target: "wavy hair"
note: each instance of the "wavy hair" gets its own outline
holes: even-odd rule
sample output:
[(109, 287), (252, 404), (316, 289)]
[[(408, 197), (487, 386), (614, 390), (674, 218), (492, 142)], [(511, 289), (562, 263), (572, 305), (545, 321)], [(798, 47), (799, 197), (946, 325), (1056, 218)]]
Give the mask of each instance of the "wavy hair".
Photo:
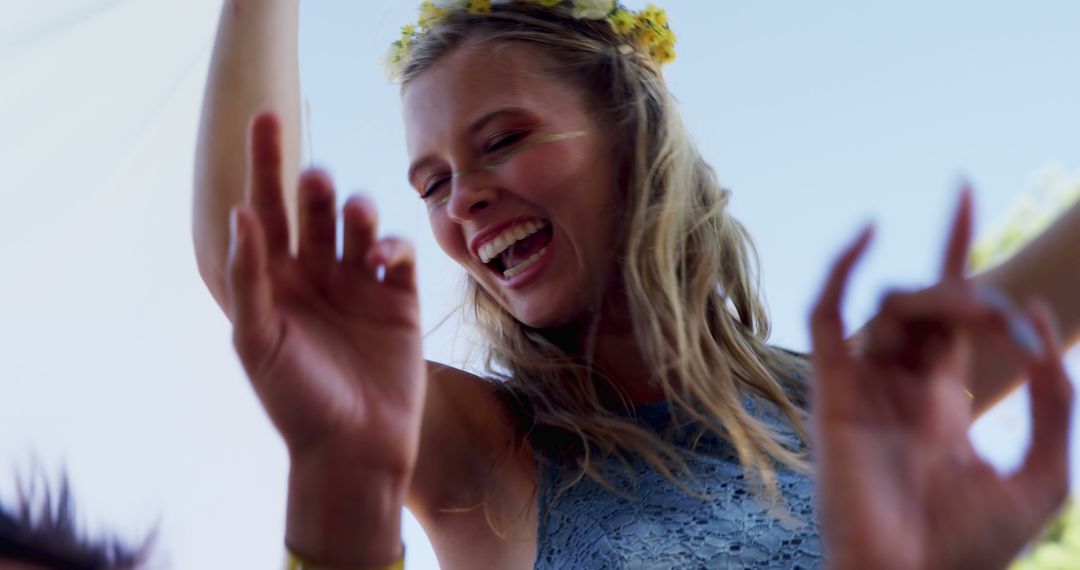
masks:
[[(563, 10), (510, 3), (485, 14), (455, 11), (410, 47), (401, 77), (402, 90), (448, 53), (465, 45), (512, 43), (533, 49), (550, 75), (582, 93), (589, 109), (613, 135), (622, 199), (617, 240), (618, 266), (637, 345), (674, 412), (732, 442), (748, 478), (775, 504), (778, 499), (774, 463), (807, 472), (805, 446), (784, 444), (767, 422), (744, 406), (745, 397), (772, 404), (806, 442), (805, 399), (808, 368), (805, 356), (767, 344), (770, 323), (759, 291), (757, 250), (745, 228), (727, 212), (731, 193), (721, 186), (686, 131), (658, 66), (645, 54), (627, 47), (606, 21), (577, 20)], [(501, 382), (519, 413), (522, 433), (534, 446), (568, 456), (579, 471), (559, 492), (588, 475), (606, 485), (595, 462), (629, 453), (638, 453), (673, 482), (688, 491), (675, 473), (688, 475), (682, 453), (659, 436), (639, 426), (604, 399), (614, 385), (591, 365), (591, 350), (566, 347), (549, 332), (521, 324), (472, 278), (467, 276), (466, 302), (483, 338), (487, 370)], [(595, 335), (600, 312), (596, 311), (590, 328)]]

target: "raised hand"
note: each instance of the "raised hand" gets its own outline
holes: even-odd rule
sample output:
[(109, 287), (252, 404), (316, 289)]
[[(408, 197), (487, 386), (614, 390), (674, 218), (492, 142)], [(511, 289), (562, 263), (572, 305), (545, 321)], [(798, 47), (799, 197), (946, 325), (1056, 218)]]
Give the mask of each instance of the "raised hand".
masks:
[[(1028, 312), (1035, 329), (1019, 313), (1004, 306), (1000, 297), (976, 289), (962, 274), (970, 243), (971, 197), (965, 191), (947, 247), (941, 282), (920, 292), (888, 294), (853, 351), (845, 342), (840, 306), (850, 272), (871, 239), (866, 231), (836, 262), (812, 314), (814, 381), (813, 413), (819, 508), (827, 560), (832, 568), (1004, 568), (1059, 508), (1068, 490), (1067, 439), (1073, 391), (1062, 365), (1061, 347), (1044, 308)], [(1029, 372), (1034, 435), (1023, 465), (1015, 474), (1003, 476), (977, 456), (968, 437), (971, 406), (965, 386), (970, 385), (970, 331), (985, 326), (1002, 338), (1001, 349), (1021, 352)]]
[(372, 203), (361, 197), (351, 197), (343, 207), (344, 243), (342, 258), (338, 259), (335, 228), (337, 216), (333, 186), (327, 175), (314, 170), (302, 174), (300, 185), (299, 247), (295, 255), (289, 252), (289, 231), (282, 194), (280, 128), (275, 115), (261, 114), (252, 122), (246, 200), (232, 211), (227, 283), (235, 349), (266, 411), (284, 439), (294, 462), (303, 457), (351, 458), (370, 471), (406, 478), (415, 464), (426, 379), (422, 353), (413, 251), (408, 244), (395, 238), (376, 239), (376, 213)]

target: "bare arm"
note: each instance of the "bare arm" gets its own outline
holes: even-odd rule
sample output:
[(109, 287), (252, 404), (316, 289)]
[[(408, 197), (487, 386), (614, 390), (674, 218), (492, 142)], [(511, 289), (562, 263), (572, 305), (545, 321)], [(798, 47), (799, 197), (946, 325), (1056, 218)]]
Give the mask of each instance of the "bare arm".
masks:
[[(231, 317), (233, 313), (226, 287), (230, 210), (259, 182), (270, 185), (259, 190), (264, 196), (281, 191), (292, 254), (296, 256), (299, 233), (300, 107), (298, 59), (299, 0), (224, 0), (210, 71), (199, 132), (194, 185), (193, 235), (200, 274), (217, 303)], [(439, 508), (468, 504), (472, 498), (484, 495), (481, 487), (492, 460), (504, 447), (510, 427), (502, 425), (501, 406), (485, 382), (460, 371), (428, 363), (431, 380), (427, 385), (418, 468), (407, 489), (398, 488), (393, 480), (376, 481), (369, 472), (357, 474), (331, 461), (293, 461), (290, 472), (288, 536), (306, 554), (331, 560), (348, 555), (337, 547), (360, 545), (353, 537), (360, 528), (368, 542), (363, 545), (369, 555), (390, 559), (400, 546), (400, 505), (404, 500), (430, 530), (462, 528), (461, 519), (442, 516)], [(272, 110), (277, 117), (273, 140), (248, 141), (252, 117), (262, 110)], [(249, 167), (259, 174), (247, 181)], [(247, 149), (261, 148), (259, 154)]]
[(200, 274), (217, 303), (228, 313), (224, 274), (229, 237), (228, 218), (230, 208), (243, 199), (247, 161), (245, 155), (248, 122), (259, 109), (274, 109), (281, 123), (281, 168), (287, 217), (294, 239), (297, 234), (297, 186), (300, 158), (300, 103), (298, 53), (299, 0), (224, 0), (205, 94), (197, 146), (194, 183), (193, 237)]
[[(1056, 220), (1051, 226), (1014, 256), (1002, 264), (975, 277), (976, 282), (997, 287), (1022, 308), (1033, 299), (1040, 298), (1049, 305), (1059, 324), (1063, 346), (1068, 347), (1080, 340), (1080, 203), (1076, 203)], [(975, 398), (975, 415), (981, 414), (1018, 386), (1022, 379), (1022, 364), (1005, 351), (1000, 350), (988, 334), (977, 338), (975, 343), (973, 384), (970, 388)]]

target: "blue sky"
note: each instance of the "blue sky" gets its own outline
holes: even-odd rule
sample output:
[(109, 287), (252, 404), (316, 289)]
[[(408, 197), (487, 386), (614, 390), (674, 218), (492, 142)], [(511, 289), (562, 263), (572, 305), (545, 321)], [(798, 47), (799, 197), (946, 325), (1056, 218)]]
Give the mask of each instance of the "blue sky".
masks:
[[(219, 0), (57, 0), (46, 3), (12, 3), (0, 27), (0, 167), (7, 181), (0, 217), (0, 300), (5, 329), (0, 335), (0, 465), (22, 466), (33, 452), (49, 467), (68, 466), (90, 527), (110, 526), (128, 534), (161, 519), (163, 552), (178, 567), (264, 567), (279, 561), (287, 459), (231, 352), (228, 326), (197, 278), (190, 242), (190, 188), (195, 130)], [(878, 222), (879, 237), (858, 274), (845, 312), (853, 327), (869, 315), (886, 284), (918, 285), (933, 277), (960, 176), (975, 183), (979, 230), (990, 232), (1039, 171), (1057, 163), (1066, 178), (1080, 176), (1080, 75), (1074, 73), (1080, 5), (1070, 2), (911, 2), (883, 7), (851, 1), (822, 4), (662, 1), (679, 36), (679, 58), (665, 71), (690, 130), (724, 183), (734, 190), (732, 209), (752, 232), (763, 257), (763, 287), (773, 316), (775, 342), (806, 349), (805, 314), (831, 256), (869, 219)], [(386, 229), (413, 239), (419, 248), (424, 323), (431, 328), (456, 305), (459, 271), (434, 246), (423, 209), (404, 181), (406, 163), (396, 88), (383, 77), (379, 60), (400, 26), (415, 19), (415, 2), (403, 0), (302, 2), (301, 51), (304, 91), (310, 103), (314, 162), (335, 174), (342, 196), (362, 188), (376, 197)], [(1027, 436), (1022, 394), (991, 414), (975, 431), (981, 449), (1007, 465)], [(453, 319), (430, 337), (425, 350), (434, 358), (464, 363), (470, 343)], [(413, 522), (406, 531), (411, 569), (434, 564)], [(9, 496), (12, 482), (0, 477), (0, 496)]]
[[(979, 225), (988, 229), (1039, 168), (1054, 160), (1076, 170), (1080, 141), (1073, 135), (1080, 127), (1080, 79), (1068, 69), (1080, 43), (1069, 26), (1080, 17), (1080, 7), (1063, 2), (1018, 7), (1012, 3), (954, 3), (910, 2), (895, 8), (871, 8), (855, 1), (822, 6), (674, 1), (664, 3), (679, 38), (679, 58), (666, 72), (690, 130), (726, 185), (734, 190), (733, 211), (746, 223), (763, 251), (765, 287), (777, 322), (777, 340), (805, 347), (802, 312), (828, 255), (865, 220), (878, 220), (881, 237), (855, 291), (859, 299), (886, 281), (916, 281), (929, 278), (961, 176), (976, 184)], [(329, 167), (345, 188), (367, 188), (397, 209), (397, 192), (407, 193), (396, 88), (381, 78), (378, 58), (400, 24), (413, 18), (410, 2), (385, 2), (386, 10), (344, 2), (304, 4), (302, 47), (305, 91), (311, 103), (316, 162)], [(400, 231), (415, 231), (421, 246), (430, 241), (424, 229), (402, 215)], [(869, 308), (871, 299), (854, 304)]]

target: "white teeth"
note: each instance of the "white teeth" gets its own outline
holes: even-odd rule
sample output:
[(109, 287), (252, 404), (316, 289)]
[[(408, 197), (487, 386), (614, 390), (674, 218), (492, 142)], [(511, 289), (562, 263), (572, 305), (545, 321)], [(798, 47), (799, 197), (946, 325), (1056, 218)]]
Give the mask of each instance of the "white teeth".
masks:
[(532, 220), (521, 224), (517, 225), (507, 229), (502, 232), (494, 239), (479, 248), (478, 253), (482, 262), (486, 264), (500, 254), (507, 248), (517, 241), (523, 239), (528, 236), (543, 228), (548, 224), (544, 221)]
[(545, 246), (528, 258), (528, 259), (512, 268), (503, 272), (504, 279), (511, 279), (522, 273), (538, 260), (546, 251), (546, 246)]

